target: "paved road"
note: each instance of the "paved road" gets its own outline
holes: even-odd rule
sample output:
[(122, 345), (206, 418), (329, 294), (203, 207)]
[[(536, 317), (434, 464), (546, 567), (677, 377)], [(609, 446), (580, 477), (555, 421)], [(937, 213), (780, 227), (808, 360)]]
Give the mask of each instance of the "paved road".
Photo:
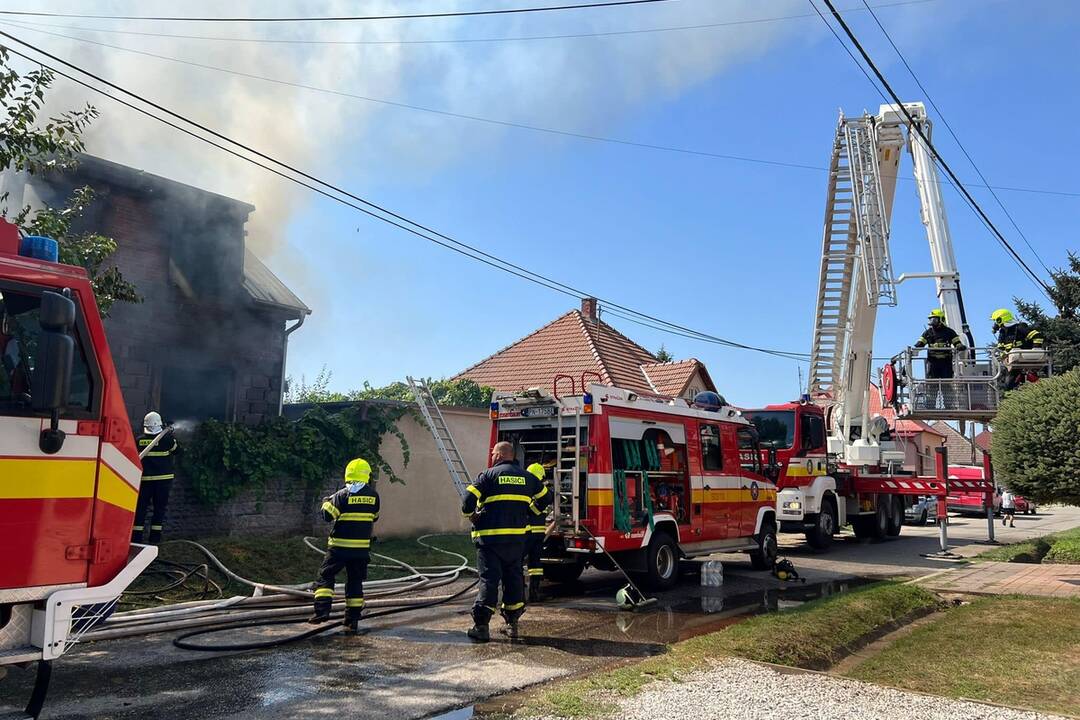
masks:
[[(662, 651), (669, 642), (725, 626), (754, 611), (785, 609), (822, 594), (844, 590), (858, 583), (853, 576), (922, 575), (951, 566), (919, 556), (937, 549), (934, 528), (905, 528), (901, 538), (873, 545), (843, 536), (827, 555), (814, 555), (794, 537), (785, 538), (783, 550), (809, 582), (805, 585), (785, 585), (762, 573), (753, 572), (744, 556), (725, 556), (724, 588), (702, 589), (691, 575), (675, 590), (658, 595), (660, 603), (645, 613), (618, 612), (611, 599), (621, 583), (611, 574), (588, 572), (578, 584), (564, 588), (562, 596), (530, 610), (522, 624), (527, 640), (512, 644), (505, 640), (475, 647), (463, 635), (469, 621), (466, 603), (371, 621), (369, 635), (353, 638), (333, 635), (271, 651), (233, 654), (184, 652), (172, 647), (170, 635), (100, 642), (79, 649), (57, 663), (47, 713), (50, 718), (127, 720), (160, 717), (178, 720), (213, 718), (321, 718), (346, 712), (364, 718), (420, 718), (468, 705), (480, 699), (559, 677)], [(1053, 509), (1038, 517), (1018, 517), (1016, 530), (1001, 531), (1002, 540), (1015, 540), (1080, 525), (1080, 509)], [(985, 536), (985, 520), (956, 520), (949, 530), (961, 553), (983, 550), (971, 542)], [(24, 700), (29, 687), (29, 673), (15, 669), (0, 685), (0, 708)], [(237, 640), (251, 640), (251, 634), (235, 636)], [(291, 631), (275, 629), (259, 636)]]

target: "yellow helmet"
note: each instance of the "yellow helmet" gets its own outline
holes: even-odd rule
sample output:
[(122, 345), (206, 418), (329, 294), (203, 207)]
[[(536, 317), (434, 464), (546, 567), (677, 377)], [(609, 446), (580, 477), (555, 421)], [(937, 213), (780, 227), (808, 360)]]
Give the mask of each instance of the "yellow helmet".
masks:
[(344, 478), (346, 484), (353, 483), (368, 483), (371, 473), (371, 468), (369, 462), (363, 459), (359, 458), (350, 461), (346, 466)]
[(943, 310), (939, 308), (935, 308), (930, 311), (928, 315), (928, 319), (938, 318), (944, 322), (945, 318), (945, 314)]
[(1013, 316), (1010, 310), (1001, 308), (994, 311), (991, 315), (991, 319), (997, 324), (1006, 324), (1013, 321)]
[(545, 477), (546, 472), (544, 466), (539, 463), (534, 463), (527, 467), (527, 472), (528, 472), (535, 476), (538, 480), (543, 481)]

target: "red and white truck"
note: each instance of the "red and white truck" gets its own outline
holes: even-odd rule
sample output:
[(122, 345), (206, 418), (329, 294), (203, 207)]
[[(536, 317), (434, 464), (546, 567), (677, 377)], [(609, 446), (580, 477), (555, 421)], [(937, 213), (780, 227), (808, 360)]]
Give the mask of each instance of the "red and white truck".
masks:
[[(491, 406), (491, 443), (510, 441), (521, 464), (542, 463), (555, 495), (544, 553), (544, 576), (557, 581), (575, 580), (588, 564), (607, 571), (616, 569), (604, 550), (628, 571), (643, 573), (652, 587), (665, 588), (677, 583), (679, 558), (703, 556), (716, 552), (747, 551), (755, 568), (771, 568), (776, 556), (776, 486), (766, 477), (755, 428), (734, 408), (726, 405), (694, 406), (681, 399), (643, 396), (628, 390), (588, 381), (584, 373), (580, 384), (565, 374), (555, 379), (553, 394), (536, 389), (518, 393), (495, 392)], [(559, 395), (559, 386), (570, 391)]]
[(0, 576), (0, 665), (38, 662), (38, 680), (26, 714), (36, 718), (43, 702), (52, 660), (63, 654), (79, 636), (111, 611), (120, 594), (156, 556), (156, 548), (129, 543), (142, 468), (89, 278), (83, 269), (56, 263), (56, 242), (43, 238), (22, 238), (16, 226), (0, 221), (0, 404)]

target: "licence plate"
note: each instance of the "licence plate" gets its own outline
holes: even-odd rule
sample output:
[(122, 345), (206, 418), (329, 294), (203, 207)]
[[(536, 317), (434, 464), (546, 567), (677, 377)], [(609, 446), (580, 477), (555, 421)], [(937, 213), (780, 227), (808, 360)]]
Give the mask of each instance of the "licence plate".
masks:
[(556, 408), (553, 406), (542, 406), (540, 407), (535, 407), (523, 408), (521, 412), (522, 417), (554, 417), (556, 414)]

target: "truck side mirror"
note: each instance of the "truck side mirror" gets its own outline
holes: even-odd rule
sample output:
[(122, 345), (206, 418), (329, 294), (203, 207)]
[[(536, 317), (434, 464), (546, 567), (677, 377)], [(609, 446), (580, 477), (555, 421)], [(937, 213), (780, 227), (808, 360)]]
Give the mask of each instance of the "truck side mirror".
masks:
[(39, 324), (41, 328), (38, 350), (31, 380), (31, 408), (39, 412), (50, 412), (52, 425), (42, 431), (39, 443), (41, 450), (47, 454), (55, 454), (62, 447), (65, 437), (63, 432), (59, 430), (59, 415), (66, 407), (72, 377), (75, 345), (74, 339), (70, 334), (75, 322), (75, 306), (67, 290), (64, 294), (50, 291), (43, 292), (39, 312)]

